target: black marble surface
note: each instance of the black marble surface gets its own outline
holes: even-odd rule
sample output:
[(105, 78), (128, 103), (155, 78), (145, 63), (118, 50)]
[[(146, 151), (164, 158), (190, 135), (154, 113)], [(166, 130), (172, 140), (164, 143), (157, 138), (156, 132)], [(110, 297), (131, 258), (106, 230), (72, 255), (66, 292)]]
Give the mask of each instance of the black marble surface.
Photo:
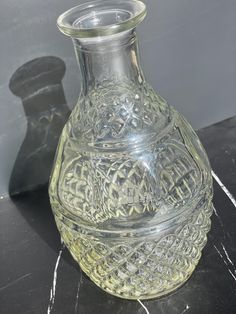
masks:
[[(212, 313), (236, 313), (236, 208), (233, 197), (229, 198), (220, 185), (214, 179), (214, 199), (215, 211), (212, 217), (212, 228), (208, 237), (208, 242), (203, 251), (202, 257), (194, 273), (184, 286), (168, 296), (149, 301), (143, 301), (144, 308), (138, 301), (126, 301), (107, 294), (94, 285), (81, 271), (68, 252), (60, 242), (60, 238), (56, 228), (50, 207), (46, 188), (42, 188), (36, 191), (24, 193), (13, 199), (1, 199), (0, 205), (0, 314), (7, 314), (75, 313), (84, 314), (142, 314), (195, 313), (199, 314)], [(210, 159), (215, 178), (219, 178), (232, 195), (236, 196), (236, 117), (234, 117), (199, 131), (199, 135), (206, 149)]]

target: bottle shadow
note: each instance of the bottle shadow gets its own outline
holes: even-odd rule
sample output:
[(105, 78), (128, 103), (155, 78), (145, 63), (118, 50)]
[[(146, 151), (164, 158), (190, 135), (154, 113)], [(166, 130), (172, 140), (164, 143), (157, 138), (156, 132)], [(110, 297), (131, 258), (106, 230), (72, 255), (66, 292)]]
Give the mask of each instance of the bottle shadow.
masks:
[(49, 177), (59, 136), (70, 112), (66, 102), (62, 84), (62, 79), (65, 73), (65, 64), (61, 59), (51, 56), (45, 56), (29, 61), (15, 71), (10, 80), (9, 87), (13, 94), (21, 98), (22, 103), (27, 120), (27, 129), (25, 138), (22, 144), (12, 171), (9, 186), (9, 194), (13, 195), (36, 188), (38, 186), (47, 182)]
[(12, 76), (9, 83), (9, 88), (14, 95), (21, 98), (23, 107), (27, 121), (27, 128), (25, 137), (17, 156), (11, 175), (9, 183), (9, 194), (16, 207), (27, 222), (53, 250), (57, 251), (60, 241), (59, 234), (56, 228), (48, 197), (47, 186), (50, 174), (58, 141), (63, 127), (70, 113), (64, 93), (62, 82), (66, 69), (64, 61), (57, 57), (53, 56), (44, 56), (30, 61), (24, 64), (15, 71)]

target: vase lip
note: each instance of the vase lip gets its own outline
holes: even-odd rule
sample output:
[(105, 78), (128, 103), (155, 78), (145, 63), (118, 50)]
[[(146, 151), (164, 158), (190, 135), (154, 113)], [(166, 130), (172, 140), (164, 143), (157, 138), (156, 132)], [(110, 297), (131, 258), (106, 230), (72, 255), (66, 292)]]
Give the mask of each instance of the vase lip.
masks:
[(117, 34), (131, 29), (135, 27), (143, 20), (146, 15), (146, 6), (141, 0), (94, 0), (74, 7), (60, 15), (57, 20), (57, 25), (61, 32), (68, 36), (76, 38), (87, 38), (107, 36)]

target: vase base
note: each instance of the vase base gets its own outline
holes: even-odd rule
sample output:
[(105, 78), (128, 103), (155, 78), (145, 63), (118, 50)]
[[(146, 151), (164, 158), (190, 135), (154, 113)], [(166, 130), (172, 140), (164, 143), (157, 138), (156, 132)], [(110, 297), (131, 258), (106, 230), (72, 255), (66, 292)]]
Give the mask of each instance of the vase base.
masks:
[[(193, 272), (181, 282), (169, 289), (164, 291), (155, 293), (153, 294), (140, 296), (136, 298), (132, 296), (133, 297), (127, 297), (108, 291), (105, 289), (101, 287), (96, 284), (96, 286), (97, 286), (105, 292), (113, 296), (126, 300), (135, 301), (140, 300), (144, 301), (147, 300), (151, 300), (163, 297), (165, 297), (173, 293), (185, 285), (185, 284), (190, 278), (194, 271), (193, 269)], [(91, 278), (90, 280), (92, 281)]]

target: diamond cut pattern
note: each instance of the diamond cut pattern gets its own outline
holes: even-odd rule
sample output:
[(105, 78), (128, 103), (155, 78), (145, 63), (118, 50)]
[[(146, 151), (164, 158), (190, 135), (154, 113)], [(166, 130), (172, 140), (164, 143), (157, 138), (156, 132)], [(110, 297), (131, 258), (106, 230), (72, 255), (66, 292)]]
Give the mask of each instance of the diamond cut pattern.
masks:
[[(145, 241), (132, 241), (128, 239), (118, 242), (109, 241), (96, 238), (92, 239), (88, 237), (76, 235), (72, 240), (73, 244), (70, 248), (73, 255), (80, 264), (81, 267), (95, 283), (112, 294), (119, 295), (125, 298), (137, 298), (146, 294), (151, 291), (155, 295), (171, 289), (187, 279), (195, 267), (201, 255), (201, 249), (206, 239), (206, 235), (210, 227), (210, 214), (203, 209), (193, 215), (189, 220), (175, 230), (175, 232), (157, 239)], [(62, 230), (62, 236), (66, 233), (66, 229)], [(200, 226), (199, 219), (203, 222)]]
[(162, 130), (168, 123), (167, 118), (169, 114), (169, 109), (166, 101), (156, 94), (146, 83), (138, 88), (138, 85), (126, 81), (116, 84), (112, 81), (104, 82), (91, 91), (88, 96), (81, 105), (83, 109), (80, 114), (79, 119), (80, 127), (83, 131), (87, 141), (95, 140), (118, 139), (123, 137), (132, 132), (140, 132), (146, 127), (158, 126)]
[[(198, 141), (196, 136), (182, 118), (145, 84), (140, 87), (128, 85), (115, 86), (109, 83), (91, 90), (85, 99), (80, 99), (80, 111), (77, 107), (63, 132), (50, 188), (50, 197), (58, 227), (66, 244), (74, 257), (80, 264), (82, 268), (98, 286), (113, 294), (133, 299), (149, 297), (164, 294), (173, 289), (185, 281), (193, 270), (201, 255), (201, 250), (206, 242), (206, 235), (210, 226), (210, 215), (212, 210), (210, 205), (211, 191), (210, 169), (206, 159), (202, 158), (204, 151)], [(131, 228), (138, 233), (154, 221), (161, 229), (166, 214), (169, 229), (162, 232), (157, 231), (156, 238), (148, 235), (146, 239), (132, 238), (125, 238), (121, 228)], [(196, 212), (190, 219), (173, 230), (179, 213), (184, 217), (191, 213)], [(115, 228), (120, 231), (115, 239), (106, 235)], [(93, 237), (86, 236), (87, 224), (92, 229)], [(104, 237), (96, 237), (98, 228)]]

